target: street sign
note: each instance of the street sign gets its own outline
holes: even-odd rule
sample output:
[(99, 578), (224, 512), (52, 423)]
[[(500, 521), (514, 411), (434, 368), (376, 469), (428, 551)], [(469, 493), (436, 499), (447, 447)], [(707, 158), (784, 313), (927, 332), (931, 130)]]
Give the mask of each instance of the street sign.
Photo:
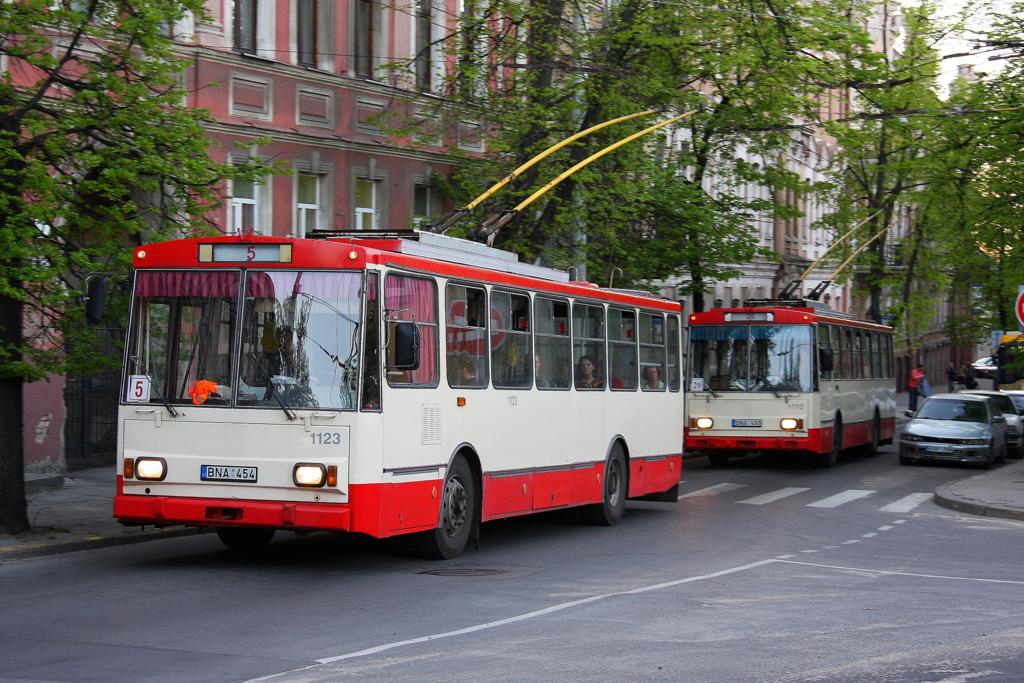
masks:
[(1020, 285), (1015, 307), (1017, 319), (1021, 330), (1024, 330), (1024, 285)]

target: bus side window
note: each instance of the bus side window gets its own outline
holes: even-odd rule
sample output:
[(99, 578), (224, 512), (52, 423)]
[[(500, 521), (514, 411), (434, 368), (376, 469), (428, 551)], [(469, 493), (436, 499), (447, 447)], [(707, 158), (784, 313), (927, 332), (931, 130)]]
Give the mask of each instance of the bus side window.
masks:
[(381, 409), (380, 385), (379, 330), (380, 310), (379, 293), (379, 277), (377, 273), (367, 273), (366, 280), (366, 299), (365, 343), (363, 351), (363, 373), (361, 409), (365, 411), (377, 411)]
[(842, 371), (844, 379), (854, 379), (855, 375), (853, 370), (857, 361), (854, 356), (853, 334), (853, 330), (849, 328), (841, 328), (842, 340)]
[(831, 338), (831, 326), (822, 324), (818, 328), (818, 357), (819, 375), (821, 379), (828, 380), (832, 379), (835, 361)]
[(533, 363), (531, 351), (531, 328), (529, 318), (529, 297), (523, 294), (492, 290), (491, 295), (491, 331), (490, 342), (493, 372), (493, 385), (497, 388), (529, 388), (533, 381)]
[(451, 387), (464, 387), (481, 388), (486, 386), (488, 381), (486, 291), (482, 288), (449, 283), (446, 288), (446, 359), (448, 382)]
[(539, 296), (534, 301), (535, 323), (535, 356), (536, 384), (539, 389), (569, 389), (572, 379), (572, 365), (569, 324), (569, 305), (567, 301), (554, 300)]
[(635, 391), (638, 385), (637, 372), (637, 358), (636, 315), (635, 311), (610, 308), (608, 312), (608, 322), (609, 362), (611, 382), (611, 389), (616, 390), (628, 390)]
[(661, 314), (656, 314), (641, 312), (639, 317), (640, 323), (639, 333), (640, 353), (641, 387), (644, 391), (663, 391), (665, 387), (665, 348), (664, 319)]
[[(434, 280), (391, 273), (385, 277), (384, 298), (386, 322), (406, 321), (415, 323), (419, 333), (419, 364), (415, 370), (387, 370), (387, 379), (390, 386), (435, 387), (438, 382), (438, 364), (437, 357), (438, 343), (437, 288)], [(389, 366), (394, 359), (394, 334), (389, 334), (387, 339), (386, 358)]]
[(676, 392), (680, 390), (681, 382), (681, 377), (679, 357), (679, 335), (680, 325), (678, 316), (673, 314), (668, 316), (667, 323), (667, 332), (666, 336), (668, 372), (668, 387), (670, 391)]
[(590, 390), (594, 389), (601, 390), (605, 385), (604, 380), (606, 371), (605, 356), (605, 343), (604, 310), (603, 306), (574, 303), (572, 308), (573, 322), (573, 345), (575, 368), (575, 386), (579, 389)]

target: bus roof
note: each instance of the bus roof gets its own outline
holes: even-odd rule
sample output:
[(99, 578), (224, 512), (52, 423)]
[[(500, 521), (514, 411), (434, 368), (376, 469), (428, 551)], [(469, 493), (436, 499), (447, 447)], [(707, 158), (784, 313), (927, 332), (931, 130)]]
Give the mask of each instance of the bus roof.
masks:
[(830, 309), (817, 302), (780, 302), (770, 305), (764, 305), (728, 308), (717, 308), (703, 312), (689, 314), (688, 321), (690, 325), (717, 325), (743, 323), (748, 324), (805, 324), (810, 325), (818, 323), (840, 324), (888, 332), (893, 332), (891, 327), (856, 318), (847, 314)]
[(259, 235), (198, 237), (148, 244), (135, 248), (133, 265), (139, 269), (252, 267), (290, 269), (363, 269), (370, 265), (383, 265), (456, 279), (476, 281), (580, 298), (587, 298), (678, 313), (682, 309), (678, 302), (640, 292), (606, 289), (585, 281), (571, 281), (568, 272), (519, 262), (515, 254), (464, 240), (426, 233), (419, 234), (415, 240), (409, 236), (412, 230), (393, 233), (373, 233), (371, 238), (349, 232), (326, 232), (314, 239)]

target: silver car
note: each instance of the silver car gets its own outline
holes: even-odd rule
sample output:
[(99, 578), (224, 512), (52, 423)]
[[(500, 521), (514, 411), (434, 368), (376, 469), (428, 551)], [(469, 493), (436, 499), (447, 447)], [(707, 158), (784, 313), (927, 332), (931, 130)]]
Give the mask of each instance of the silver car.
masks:
[(905, 465), (924, 460), (939, 460), (978, 464), (988, 469), (995, 461), (1005, 461), (1007, 450), (1007, 422), (996, 405), (990, 397), (962, 392), (953, 394), (937, 394), (927, 398), (916, 412), (906, 411), (906, 415), (913, 418), (904, 428), (899, 441), (899, 463)]
[(967, 390), (959, 393), (966, 393), (991, 397), (1007, 421), (1007, 437), (1008, 453), (1013, 456), (1020, 457), (1024, 454), (1024, 416), (1014, 400), (1006, 392), (987, 390)]

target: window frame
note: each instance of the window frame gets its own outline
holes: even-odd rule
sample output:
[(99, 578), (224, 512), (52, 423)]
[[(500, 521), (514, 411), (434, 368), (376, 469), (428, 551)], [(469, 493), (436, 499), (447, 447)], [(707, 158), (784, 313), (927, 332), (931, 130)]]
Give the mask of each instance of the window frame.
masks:
[[(438, 306), (438, 280), (435, 276), (411, 273), (405, 270), (393, 270), (384, 271), (381, 280), (381, 320), (383, 325), (384, 341), (382, 360), (382, 369), (389, 388), (406, 389), (436, 389), (440, 384), (440, 366), (438, 357), (441, 345), (440, 334), (440, 322)], [(387, 306), (387, 280), (391, 277), (398, 277), (429, 282), (433, 288), (433, 295), (432, 299), (434, 316), (434, 322), (422, 322), (412, 319), (418, 330), (424, 326), (435, 328), (435, 339), (434, 358), (435, 377), (433, 383), (401, 382), (393, 382), (390, 374), (387, 370), (388, 332), (388, 323), (402, 320), (389, 317), (389, 310)], [(420, 347), (421, 361), (423, 357), (422, 344)]]
[[(378, 181), (372, 178), (364, 177), (357, 177), (353, 185), (353, 207), (355, 219), (355, 229), (362, 231), (372, 231), (377, 230), (379, 226), (378, 217)], [(361, 207), (357, 204), (358, 188), (361, 182), (369, 183), (371, 190), (371, 205), (369, 211), (365, 208)], [(360, 216), (366, 216), (370, 216), (370, 228), (363, 228)]]
[[(258, 54), (258, 30), (259, 26), (258, 17), (258, 0), (234, 0), (233, 7), (233, 27), (232, 46), (234, 50), (242, 54), (253, 55)], [(242, 36), (242, 27), (244, 23), (248, 23), (250, 28), (249, 35), (252, 43), (243, 45)]]
[[(529, 292), (505, 287), (491, 287), (487, 303), (489, 335), (488, 336), (488, 345), (490, 360), (491, 375), (490, 379), (492, 387), (497, 390), (528, 390), (532, 388), (535, 382), (533, 360), (535, 351), (533, 342), (534, 328), (533, 306)], [(500, 385), (495, 382), (496, 374), (492, 369), (495, 368), (493, 338), (496, 331), (528, 337), (527, 349), (529, 357), (527, 367), (529, 374), (529, 381), (523, 385)], [(526, 310), (528, 317), (528, 331), (524, 333), (513, 329), (511, 319), (507, 324), (509, 329), (501, 330), (496, 330), (490, 317), (494, 293), (509, 295), (510, 309), (511, 313), (512, 297), (521, 297), (526, 299)]]
[[(452, 279), (445, 282), (445, 342), (445, 373), (448, 386), (453, 389), (466, 389), (475, 390), (488, 389), (490, 382), (491, 368), (490, 349), (490, 327), (489, 312), (490, 296), (486, 286), (478, 282), (456, 280)], [(452, 377), (448, 366), (449, 356), (458, 352), (449, 349), (449, 337), (451, 302), (449, 290), (452, 286), (481, 291), (483, 295), (483, 326), (471, 326), (467, 325), (457, 326), (466, 329), (481, 330), (483, 342), (486, 346), (484, 355), (474, 357), (478, 363), (482, 360), (483, 366), (483, 379), (476, 384), (451, 383)], [(478, 365), (478, 381), (480, 374)]]
[[(680, 313), (668, 313), (666, 317), (665, 339), (666, 345), (666, 386), (670, 392), (678, 393), (682, 391), (686, 373), (683, 364), (683, 360), (681, 356), (681, 346), (683, 342), (683, 327)], [(677, 371), (674, 384), (672, 380), (670, 361), (674, 361)], [(674, 348), (669, 347), (668, 341), (670, 334), (674, 334), (675, 338)], [(674, 332), (671, 328), (674, 322), (675, 328)]]
[[(639, 315), (637, 309), (620, 305), (609, 305), (605, 313), (606, 361), (606, 384), (611, 391), (626, 392), (634, 392), (639, 390), (640, 384), (639, 361), (638, 330)], [(616, 347), (625, 347), (631, 345), (634, 371), (633, 384), (629, 386), (615, 387), (612, 375), (612, 349)], [(633, 320), (632, 341), (612, 340), (610, 333), (612, 312), (623, 314), (631, 314)]]
[[(296, 0), (296, 63), (299, 65), (314, 68), (318, 67), (319, 49), (319, 0)], [(312, 43), (305, 47), (304, 42), (307, 36)], [(304, 28), (304, 21), (308, 21), (310, 25)]]
[[(602, 302), (595, 302), (587, 300), (573, 299), (570, 311), (570, 320), (571, 342), (573, 347), (572, 364), (572, 385), (575, 391), (592, 392), (605, 391), (608, 385), (607, 338), (607, 306)], [(576, 375), (578, 365), (582, 356), (590, 354), (583, 353), (577, 359), (576, 351), (577, 339), (581, 339), (580, 344), (593, 343), (599, 342), (601, 346), (602, 356), (600, 367), (595, 364), (595, 369), (602, 381), (601, 387), (580, 387)], [(602, 336), (600, 340), (593, 337), (577, 336), (575, 332), (575, 315), (577, 307), (595, 308), (601, 311), (601, 318)]]
[(353, 55), (352, 70), (356, 77), (373, 80), (375, 56), (377, 41), (378, 19), (377, 15), (378, 6), (375, 0), (353, 0)]
[[(533, 359), (537, 358), (537, 338), (541, 337), (545, 339), (565, 339), (568, 347), (569, 371), (570, 375), (566, 386), (562, 387), (554, 385), (545, 387), (537, 385), (536, 371), (534, 374), (534, 384), (537, 389), (543, 391), (570, 391), (574, 384), (574, 373), (572, 331), (572, 307), (569, 299), (540, 293), (533, 296)], [(537, 302), (541, 300), (556, 303), (564, 304), (566, 308), (566, 334), (562, 335), (539, 332)], [(551, 317), (552, 322), (557, 318)]]
[[(637, 330), (636, 339), (639, 349), (638, 367), (639, 375), (639, 387), (641, 391), (656, 393), (668, 391), (668, 350), (667, 317), (664, 312), (654, 312), (647, 310), (639, 309), (637, 315)], [(646, 344), (642, 342), (640, 333), (642, 316), (648, 315), (654, 318), (659, 317), (662, 321), (662, 341), (660, 345), (662, 352), (662, 363), (659, 369), (663, 374), (661, 383), (665, 386), (661, 389), (650, 389), (645, 387), (644, 377), (643, 349), (660, 346), (654, 342)]]
[[(304, 216), (304, 211), (312, 209), (314, 213), (314, 223), (313, 230), (319, 229), (321, 213), (321, 185), (324, 175), (298, 171), (296, 175), (295, 190), (295, 236), (301, 238), (306, 236), (309, 231), (309, 227), (305, 225)], [(315, 185), (315, 204), (305, 204), (300, 201), (299, 182), (302, 177), (311, 177)]]

